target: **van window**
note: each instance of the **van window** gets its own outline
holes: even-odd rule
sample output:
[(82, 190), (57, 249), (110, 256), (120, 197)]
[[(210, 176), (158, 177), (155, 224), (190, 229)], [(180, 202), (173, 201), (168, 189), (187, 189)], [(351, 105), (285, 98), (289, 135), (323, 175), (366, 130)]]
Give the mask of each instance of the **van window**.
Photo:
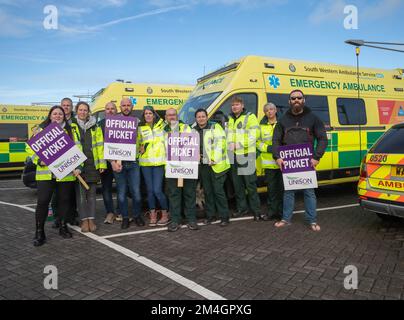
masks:
[(12, 142), (27, 141), (28, 137), (28, 128), (27, 124), (0, 124), (0, 141), (3, 142)]
[(202, 108), (206, 110), (216, 99), (222, 92), (216, 92), (214, 93), (209, 93), (204, 95), (192, 97), (187, 100), (180, 110), (178, 115), (180, 120), (187, 124), (191, 124), (195, 122), (195, 115), (196, 110)]
[(234, 94), (225, 100), (225, 101), (216, 111), (212, 117), (213, 122), (214, 121), (220, 121), (219, 117), (224, 117), (227, 123), (228, 117), (232, 111), (231, 108), (231, 101), (233, 97), (237, 96), (243, 99), (244, 103), (244, 109), (248, 112), (250, 112), (256, 115), (257, 115), (258, 103), (258, 98), (256, 94), (254, 93), (236, 93), (238, 94)]
[[(326, 128), (330, 126), (329, 106), (327, 96), (306, 95), (305, 98), (305, 103), (311, 110), (313, 112), (322, 120)], [(272, 102), (277, 106), (278, 110), (278, 118), (283, 114), (290, 108), (289, 103), (289, 94), (272, 94), (268, 93), (267, 98), (268, 102)]]
[(363, 125), (367, 123), (365, 104), (362, 99), (352, 98), (337, 98), (337, 106), (339, 123), (342, 125)]
[(386, 132), (372, 148), (369, 152), (372, 153), (379, 153), (400, 154), (404, 154), (404, 125), (396, 128), (392, 128)]

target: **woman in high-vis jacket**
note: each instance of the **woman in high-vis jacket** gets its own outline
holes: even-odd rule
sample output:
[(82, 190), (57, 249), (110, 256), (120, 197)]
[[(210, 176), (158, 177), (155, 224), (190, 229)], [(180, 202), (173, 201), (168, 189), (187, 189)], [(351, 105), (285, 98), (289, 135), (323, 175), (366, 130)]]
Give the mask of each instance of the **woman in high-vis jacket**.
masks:
[(204, 109), (198, 109), (195, 113), (195, 119), (197, 124), (195, 130), (199, 133), (200, 139), (200, 151), (201, 159), (199, 169), (199, 174), (204, 192), (206, 209), (206, 217), (205, 224), (210, 224), (216, 220), (216, 213), (218, 213), (221, 219), (220, 226), (227, 226), (229, 223), (229, 214), (228, 201), (224, 189), (224, 185), (230, 166), (227, 150), (226, 134), (220, 124), (208, 121), (207, 111)]
[[(138, 133), (139, 157), (139, 164), (147, 187), (148, 199), (148, 203), (150, 214), (149, 226), (154, 226), (159, 225), (163, 226), (168, 224), (169, 220), (168, 213), (168, 206), (167, 199), (163, 191), (163, 182), (164, 178), (166, 157), (165, 142), (164, 122), (154, 110), (152, 106), (144, 106), (142, 121), (139, 126)], [(161, 206), (161, 218), (157, 222), (156, 198)]]
[(81, 222), (81, 228), (82, 232), (94, 232), (96, 229), (95, 219), (96, 211), (96, 192), (97, 184), (101, 179), (100, 175), (108, 167), (104, 158), (104, 142), (103, 133), (101, 127), (96, 124), (96, 119), (90, 113), (90, 106), (85, 102), (78, 102), (75, 108), (77, 122), (80, 132), (80, 140), (83, 150), (83, 152), (87, 158), (83, 165), (82, 177), (89, 186), (89, 190), (85, 190), (81, 183), (76, 183), (76, 194), (77, 206)]
[[(64, 238), (70, 238), (73, 236), (67, 226), (66, 219), (68, 213), (71, 207), (73, 190), (77, 174), (79, 174), (79, 167), (62, 179), (57, 179), (43, 162), (39, 158), (27, 144), (26, 152), (31, 156), (33, 163), (37, 165), (36, 170), (37, 192), (37, 205), (35, 213), (36, 227), (35, 237), (33, 242), (34, 246), (42, 246), (46, 241), (46, 237), (44, 228), (47, 217), (49, 205), (54, 191), (57, 198), (57, 209), (60, 220), (59, 234)], [(64, 111), (60, 106), (53, 106), (50, 110), (47, 118), (44, 123), (43, 128), (45, 128), (52, 123), (58, 123), (65, 131), (75, 143), (80, 148), (80, 138), (77, 126), (73, 122), (70, 126), (67, 122)], [(38, 129), (34, 134), (38, 133), (43, 129)]]

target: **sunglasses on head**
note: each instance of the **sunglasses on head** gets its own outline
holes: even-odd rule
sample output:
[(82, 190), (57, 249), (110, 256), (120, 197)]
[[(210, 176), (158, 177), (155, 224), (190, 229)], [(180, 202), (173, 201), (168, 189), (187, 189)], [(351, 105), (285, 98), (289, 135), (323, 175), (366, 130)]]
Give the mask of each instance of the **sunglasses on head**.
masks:
[(302, 100), (303, 98), (303, 96), (298, 96), (300, 97), (290, 97), (291, 102), (292, 101), (297, 100)]

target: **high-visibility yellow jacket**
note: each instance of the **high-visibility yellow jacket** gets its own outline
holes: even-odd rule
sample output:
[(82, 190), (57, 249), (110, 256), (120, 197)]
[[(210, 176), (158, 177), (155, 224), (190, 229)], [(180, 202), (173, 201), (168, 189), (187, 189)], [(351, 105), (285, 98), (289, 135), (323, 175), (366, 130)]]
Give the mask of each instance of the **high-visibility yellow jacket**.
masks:
[(256, 144), (259, 139), (260, 133), (259, 129), (259, 124), (256, 116), (249, 112), (243, 111), (237, 118), (232, 112), (229, 117), (227, 137), (227, 144), (234, 143), (238, 146), (237, 147), (234, 152), (237, 155), (242, 155), (254, 153), (256, 152)]
[[(31, 158), (34, 164), (36, 164), (36, 181), (43, 181), (52, 180), (52, 173), (47, 166), (40, 166), (39, 163), (40, 162), (39, 158), (27, 143), (26, 151)], [(76, 123), (71, 124), (73, 139), (74, 143), (78, 146), (81, 151), (82, 147), (80, 141), (80, 132), (78, 127)], [(62, 179), (55, 179), (59, 182), (64, 182), (75, 181), (76, 179), (72, 172)], [(39, 133), (43, 128), (38, 128)], [(66, 134), (67, 132), (66, 128), (65, 130)]]
[(164, 123), (163, 119), (159, 119), (152, 127), (146, 124), (139, 126), (138, 131), (138, 146), (144, 146), (144, 153), (139, 155), (139, 166), (158, 166), (165, 165), (166, 159), (165, 136), (164, 127)]
[(267, 169), (280, 169), (273, 157), (272, 152), (272, 142), (273, 134), (276, 123), (270, 124), (268, 121), (268, 117), (264, 116), (260, 123), (260, 139), (257, 143), (257, 148), (260, 152), (260, 159), (262, 168)]
[(97, 170), (102, 169), (107, 169), (107, 163), (105, 159), (104, 158), (104, 139), (102, 129), (100, 126), (95, 126), (90, 129), (91, 130), (92, 144), (92, 149), (94, 160), (95, 167)]
[[(212, 123), (208, 129), (204, 129), (203, 134), (203, 140), (204, 156), (203, 163), (214, 163), (211, 167), (215, 173), (222, 173), (230, 168), (230, 164), (227, 152), (227, 145), (225, 132), (219, 123)], [(207, 159), (204, 159), (206, 155)]]

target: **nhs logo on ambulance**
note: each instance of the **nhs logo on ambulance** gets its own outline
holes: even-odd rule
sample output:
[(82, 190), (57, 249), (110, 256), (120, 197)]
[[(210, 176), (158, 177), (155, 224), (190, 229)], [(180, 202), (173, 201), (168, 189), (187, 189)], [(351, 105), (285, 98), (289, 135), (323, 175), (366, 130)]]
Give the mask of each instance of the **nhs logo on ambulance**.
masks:
[(274, 87), (272, 88), (277, 89), (280, 85), (280, 80), (277, 76), (273, 75), (272, 75), (268, 77), (270, 87)]
[(136, 97), (132, 97), (131, 95), (130, 100), (131, 100), (133, 105), (135, 106), (137, 103), (137, 98)]

